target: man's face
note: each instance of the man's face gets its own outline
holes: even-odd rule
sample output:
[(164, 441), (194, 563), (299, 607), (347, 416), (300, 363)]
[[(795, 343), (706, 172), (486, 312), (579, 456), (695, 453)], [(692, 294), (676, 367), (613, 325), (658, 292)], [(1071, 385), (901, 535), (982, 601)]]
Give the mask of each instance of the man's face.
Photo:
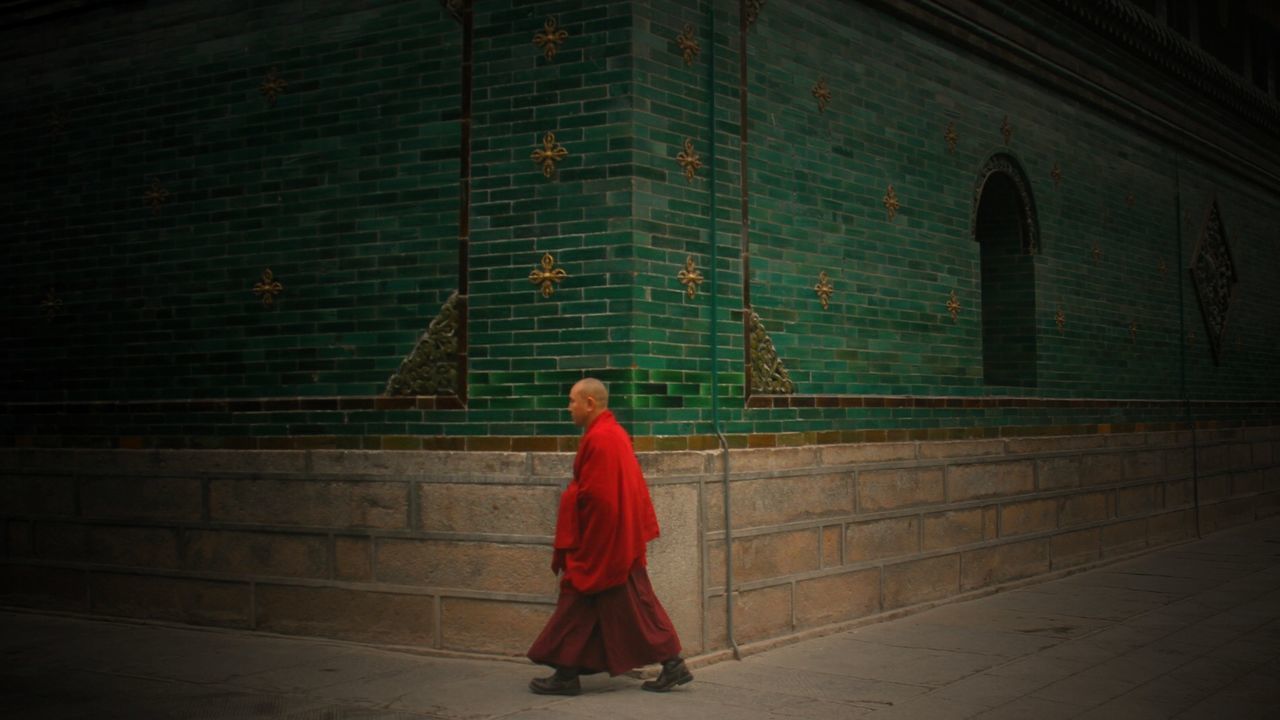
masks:
[(588, 420), (594, 408), (594, 400), (581, 391), (576, 385), (570, 392), (568, 408), (574, 423), (578, 426), (584, 426)]

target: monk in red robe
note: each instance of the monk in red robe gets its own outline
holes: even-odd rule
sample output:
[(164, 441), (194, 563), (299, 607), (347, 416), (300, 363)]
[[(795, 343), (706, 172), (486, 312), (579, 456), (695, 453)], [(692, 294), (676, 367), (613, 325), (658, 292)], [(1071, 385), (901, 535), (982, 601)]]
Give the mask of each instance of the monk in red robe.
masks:
[(532, 679), (529, 689), (538, 694), (574, 695), (580, 692), (579, 675), (604, 672), (614, 676), (644, 665), (660, 662), (663, 666), (657, 679), (643, 683), (643, 689), (664, 693), (693, 679), (681, 656), (681, 645), (671, 621), (653, 591), (646, 570), (646, 545), (660, 534), (655, 511), (630, 438), (608, 409), (608, 391), (600, 381), (589, 377), (572, 386), (568, 408), (574, 422), (585, 430), (575, 458), (573, 480), (561, 496), (555, 533), (552, 571), (560, 574), (560, 593), (556, 610), (526, 655), (533, 661), (556, 668), (552, 676)]

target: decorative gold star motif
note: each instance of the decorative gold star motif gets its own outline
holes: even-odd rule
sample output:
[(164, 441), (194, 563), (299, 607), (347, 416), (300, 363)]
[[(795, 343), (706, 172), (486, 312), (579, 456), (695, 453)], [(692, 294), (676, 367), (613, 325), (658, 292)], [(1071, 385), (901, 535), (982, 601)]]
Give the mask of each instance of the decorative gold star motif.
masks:
[(883, 204), (887, 211), (888, 215), (888, 219), (891, 223), (895, 218), (897, 213), (901, 206), (898, 199), (894, 185), (890, 184), (883, 199)]
[(828, 86), (825, 78), (820, 78), (811, 91), (811, 93), (817, 101), (820, 113), (824, 112), (832, 97), (832, 94)]
[(1060, 186), (1063, 175), (1061, 170), (1059, 164), (1055, 162), (1051, 170), (1050, 174), (1054, 184), (1055, 188)]
[(1002, 122), (1000, 130), (1005, 146), (1010, 143), (1013, 132), (1013, 128), (1009, 121), (1008, 115), (1005, 115)]
[(687, 258), (683, 269), (678, 272), (677, 276), (680, 282), (686, 286), (686, 292), (689, 299), (693, 299), (697, 293), (698, 287), (704, 280), (703, 276), (696, 267), (693, 256), (691, 254)]
[(1136, 342), (1138, 329), (1137, 325), (1136, 320), (1132, 320), (1129, 324), (1129, 333), (1131, 342)]
[(829, 309), (829, 301), (834, 291), (834, 287), (829, 280), (828, 275), (825, 271), (821, 271), (819, 277), (818, 283), (813, 287), (820, 300), (824, 310)]
[(1060, 308), (1058, 308), (1055, 314), (1055, 323), (1060, 334), (1064, 332), (1066, 320), (1065, 312)]
[(1098, 241), (1096, 239), (1092, 245), (1091, 254), (1092, 260), (1095, 265), (1099, 265), (1103, 255), (1103, 251)]
[(282, 292), (283, 288), (282, 284), (275, 279), (272, 271), (269, 268), (265, 269), (259, 282), (254, 285), (253, 292), (259, 295), (264, 306), (271, 307), (274, 302), (274, 296)]
[(681, 50), (684, 62), (686, 66), (690, 66), (693, 62), (700, 52), (700, 46), (696, 39), (693, 25), (687, 22), (683, 28), (682, 32), (676, 37), (677, 44)]
[(946, 307), (954, 322), (958, 319), (958, 315), (961, 309), (961, 305), (958, 299), (956, 291), (953, 289), (946, 304)]
[(270, 106), (274, 106), (278, 98), (284, 91), (287, 87), (287, 82), (282, 78), (278, 76), (277, 70), (274, 66), (263, 81), (260, 87), (260, 92), (266, 99)]
[(567, 31), (557, 28), (557, 20), (553, 17), (549, 17), (544, 21), (543, 31), (536, 33), (533, 39), (534, 44), (541, 48), (547, 61), (553, 61), (559, 47), (568, 37)]
[(691, 139), (686, 139), (684, 143), (684, 149), (676, 155), (676, 159), (683, 169), (687, 182), (691, 182), (694, 178), (697, 170), (701, 168), (702, 164), (698, 155), (693, 148), (693, 144)]
[(948, 153), (954, 153), (958, 143), (958, 134), (955, 129), (954, 121), (950, 121), (947, 126), (944, 132), (944, 136), (948, 149)]
[(41, 311), (47, 320), (51, 321), (57, 317), (62, 311), (64, 306), (63, 302), (51, 285), (47, 290), (45, 295), (40, 304)]
[(560, 268), (555, 268), (555, 262), (553, 256), (549, 253), (545, 253), (541, 259), (541, 269), (534, 269), (529, 276), (530, 282), (541, 286), (541, 294), (545, 297), (550, 297), (555, 291), (554, 283), (559, 283), (568, 277), (566, 272)]
[(544, 136), (541, 149), (537, 149), (530, 155), (533, 161), (540, 164), (545, 177), (551, 178), (556, 168), (556, 163), (562, 160), (567, 156), (568, 152), (563, 146), (557, 143), (553, 132), (547, 132)]
[(146, 202), (151, 208), (153, 212), (158, 212), (162, 205), (167, 201), (169, 194), (160, 184), (158, 179), (153, 179), (151, 186), (144, 194), (144, 198)]

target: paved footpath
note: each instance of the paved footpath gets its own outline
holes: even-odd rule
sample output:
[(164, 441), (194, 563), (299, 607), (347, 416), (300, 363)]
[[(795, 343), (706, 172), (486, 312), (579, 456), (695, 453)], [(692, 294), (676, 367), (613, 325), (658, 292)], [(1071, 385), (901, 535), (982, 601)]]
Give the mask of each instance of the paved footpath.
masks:
[(361, 645), (226, 631), (0, 611), (0, 717), (17, 720), (286, 718), (293, 720), (553, 719), (584, 720), (843, 718), (891, 719), (1104, 718), (1280, 718), (1280, 517), (1094, 570), (774, 649), (695, 670), (695, 682), (663, 696), (641, 691), (635, 678), (585, 678), (583, 695), (570, 698), (534, 696), (525, 690), (527, 680), (542, 670), (528, 664), (421, 656)]

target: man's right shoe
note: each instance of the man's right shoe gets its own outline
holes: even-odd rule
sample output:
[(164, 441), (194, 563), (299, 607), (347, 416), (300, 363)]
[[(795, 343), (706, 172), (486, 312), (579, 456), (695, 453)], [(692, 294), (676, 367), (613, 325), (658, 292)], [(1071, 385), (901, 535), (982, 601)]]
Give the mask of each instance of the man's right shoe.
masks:
[(534, 694), (549, 695), (578, 695), (581, 690), (580, 681), (578, 675), (566, 676), (557, 671), (554, 675), (543, 678), (535, 678), (530, 681), (529, 688)]
[(693, 677), (682, 658), (676, 658), (662, 663), (662, 669), (658, 677), (651, 681), (647, 681), (642, 684), (642, 689), (654, 692), (667, 692), (679, 685), (693, 681)]

